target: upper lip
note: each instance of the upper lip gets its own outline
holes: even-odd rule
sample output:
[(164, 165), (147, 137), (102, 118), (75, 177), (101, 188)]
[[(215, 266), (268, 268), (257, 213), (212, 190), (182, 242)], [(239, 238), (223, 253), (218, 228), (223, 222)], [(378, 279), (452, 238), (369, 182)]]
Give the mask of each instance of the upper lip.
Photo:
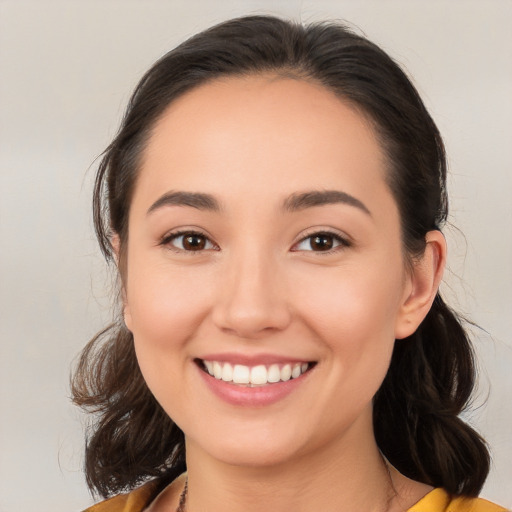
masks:
[(308, 363), (313, 361), (307, 358), (300, 358), (289, 356), (270, 354), (256, 354), (252, 355), (235, 353), (216, 353), (214, 354), (209, 354), (197, 357), (203, 361), (215, 361), (224, 363), (237, 364), (249, 366), (280, 364), (293, 363)]

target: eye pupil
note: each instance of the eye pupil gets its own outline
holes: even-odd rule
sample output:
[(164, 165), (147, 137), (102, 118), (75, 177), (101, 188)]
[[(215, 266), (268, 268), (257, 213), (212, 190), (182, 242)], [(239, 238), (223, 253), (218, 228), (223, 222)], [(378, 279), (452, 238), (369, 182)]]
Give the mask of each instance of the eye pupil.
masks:
[(320, 251), (326, 251), (332, 249), (334, 243), (332, 235), (324, 235), (320, 234), (311, 238), (310, 244), (312, 249)]
[(183, 247), (187, 250), (200, 250), (205, 249), (206, 241), (205, 237), (198, 235), (188, 235), (183, 237)]

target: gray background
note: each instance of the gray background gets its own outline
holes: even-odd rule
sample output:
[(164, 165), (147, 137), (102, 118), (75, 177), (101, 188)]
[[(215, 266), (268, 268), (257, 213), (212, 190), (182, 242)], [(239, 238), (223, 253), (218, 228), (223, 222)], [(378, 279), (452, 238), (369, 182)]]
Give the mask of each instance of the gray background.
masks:
[(350, 20), (407, 67), (444, 135), (450, 159), (451, 224), (447, 231), (451, 258), (444, 291), (453, 305), (488, 331), (475, 330), (481, 369), (480, 390), (468, 419), (482, 432), (491, 445), (495, 465), (482, 495), (512, 508), (512, 403), (512, 171), (512, 69), (511, 0), (388, 1), (384, 0), (252, 1), (189, 1), (0, 0), (0, 337), (0, 512), (37, 511), (63, 512), (82, 509), (91, 502), (81, 472), (84, 417), (69, 403), (69, 369), (80, 348), (110, 317), (108, 276), (93, 239), (89, 205), (95, 157), (102, 151), (115, 132), (129, 93), (147, 67), (167, 50), (199, 30), (230, 17), (255, 12), (274, 13), (308, 21), (335, 17)]

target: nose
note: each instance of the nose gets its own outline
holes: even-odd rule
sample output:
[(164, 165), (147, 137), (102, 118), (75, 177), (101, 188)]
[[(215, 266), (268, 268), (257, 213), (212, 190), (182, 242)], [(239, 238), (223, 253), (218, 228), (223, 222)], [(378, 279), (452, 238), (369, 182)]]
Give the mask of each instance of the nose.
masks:
[(213, 311), (213, 320), (219, 329), (246, 339), (257, 339), (269, 333), (285, 329), (291, 321), (291, 312), (287, 298), (285, 280), (276, 263), (271, 262), (269, 256), (253, 253), (249, 255), (239, 256), (226, 263), (229, 269), (224, 268), (225, 272), (216, 297), (216, 301)]

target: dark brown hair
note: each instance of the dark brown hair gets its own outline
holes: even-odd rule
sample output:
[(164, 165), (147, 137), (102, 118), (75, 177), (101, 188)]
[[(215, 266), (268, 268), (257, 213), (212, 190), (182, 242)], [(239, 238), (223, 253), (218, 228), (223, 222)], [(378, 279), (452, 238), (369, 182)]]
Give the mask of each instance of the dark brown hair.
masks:
[[(108, 260), (112, 260), (111, 232), (118, 234), (122, 252), (127, 240), (128, 215), (141, 157), (152, 128), (170, 103), (186, 92), (218, 77), (247, 75), (269, 72), (320, 83), (354, 106), (371, 120), (388, 162), (388, 182), (400, 211), (405, 254), (410, 258), (423, 253), (427, 231), (441, 228), (447, 217), (446, 178), (446, 160), (441, 136), (414, 87), (399, 66), (380, 48), (341, 24), (323, 23), (306, 26), (267, 16), (252, 16), (224, 22), (191, 38), (159, 60), (143, 77), (131, 98), (119, 132), (104, 154), (97, 174), (94, 195), (94, 221), (100, 247)], [(460, 321), (438, 294), (428, 315), (414, 334), (396, 343), (389, 371), (374, 399), (374, 428), (378, 446), (391, 463), (406, 476), (457, 494), (476, 496), (482, 487), (489, 469), (489, 454), (482, 438), (458, 417), (471, 397), (475, 375), (472, 348)], [(89, 486), (105, 496), (132, 488), (142, 481), (157, 476), (165, 483), (185, 468), (184, 435), (157, 403), (144, 382), (136, 360), (132, 335), (120, 320), (96, 336), (83, 351), (73, 378), (73, 395), (75, 403), (96, 414), (87, 439), (86, 472)]]

